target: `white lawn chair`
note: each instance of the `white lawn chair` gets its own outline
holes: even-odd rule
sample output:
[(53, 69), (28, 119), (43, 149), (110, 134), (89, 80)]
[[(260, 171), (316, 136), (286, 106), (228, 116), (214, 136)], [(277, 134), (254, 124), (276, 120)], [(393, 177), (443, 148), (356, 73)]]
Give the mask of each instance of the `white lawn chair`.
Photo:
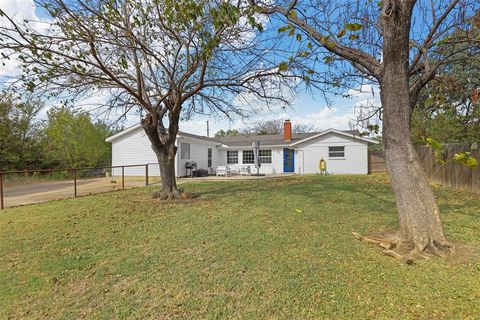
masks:
[(216, 176), (223, 176), (227, 177), (231, 175), (231, 171), (229, 167), (227, 166), (218, 166), (216, 170)]
[(251, 171), (250, 166), (244, 166), (239, 169), (239, 174), (242, 175), (250, 175), (251, 173)]

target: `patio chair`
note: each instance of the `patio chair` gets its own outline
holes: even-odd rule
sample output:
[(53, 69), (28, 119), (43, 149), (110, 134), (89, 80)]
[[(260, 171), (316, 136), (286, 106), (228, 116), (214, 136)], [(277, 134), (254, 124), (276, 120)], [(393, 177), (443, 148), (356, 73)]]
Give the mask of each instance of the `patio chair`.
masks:
[(239, 174), (242, 175), (250, 175), (251, 173), (251, 171), (250, 166), (244, 166), (239, 169)]
[(229, 167), (227, 166), (218, 166), (216, 170), (216, 176), (223, 176), (227, 177), (231, 175), (231, 171)]

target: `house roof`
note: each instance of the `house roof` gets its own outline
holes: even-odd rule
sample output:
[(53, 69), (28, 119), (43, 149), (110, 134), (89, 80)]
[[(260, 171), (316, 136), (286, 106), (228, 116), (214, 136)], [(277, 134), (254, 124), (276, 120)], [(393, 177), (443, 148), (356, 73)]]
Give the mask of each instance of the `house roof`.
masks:
[[(359, 130), (346, 130), (342, 131), (334, 129), (330, 129), (320, 132), (316, 132), (293, 134), (291, 141), (287, 142), (283, 139), (283, 134), (267, 135), (252, 135), (231, 137), (215, 138), (209, 138), (207, 137), (179, 131), (178, 136), (181, 137), (186, 137), (210, 142), (222, 144), (228, 147), (250, 147), (254, 141), (259, 141), (261, 145), (276, 146), (294, 146), (329, 133), (335, 133), (363, 141), (378, 144), (378, 141), (360, 136)], [(106, 141), (111, 142), (133, 131), (141, 129), (141, 125), (137, 124), (107, 138)]]
[(380, 142), (366, 137), (361, 136), (358, 130), (348, 130), (342, 131), (331, 128), (306, 138), (300, 141), (294, 142), (290, 144), (292, 146), (309, 141), (310, 140), (325, 135), (329, 133), (335, 133), (358, 140), (359, 140), (370, 143), (378, 144)]
[[(141, 125), (140, 124), (136, 124), (116, 134), (106, 138), (105, 142), (111, 142), (118, 139), (127, 134), (134, 131), (142, 129)], [(210, 138), (185, 132), (179, 131), (178, 134), (179, 137), (186, 137), (207, 141), (217, 143), (221, 143), (218, 139)]]
[(283, 134), (267, 135), (254, 135), (230, 137), (219, 138), (218, 141), (228, 146), (235, 147), (242, 147), (251, 146), (253, 141), (259, 141), (261, 145), (276, 146), (293, 146), (310, 140), (332, 132), (345, 136), (364, 141), (377, 144), (379, 142), (374, 140), (360, 136), (360, 132), (357, 130), (346, 130), (342, 131), (334, 129), (329, 129), (324, 131), (318, 132), (301, 133), (292, 135), (292, 141), (286, 142), (283, 138)]
[(217, 139), (222, 143), (229, 146), (251, 146), (253, 141), (259, 141), (261, 145), (287, 145), (297, 141), (301, 141), (318, 133), (319, 132), (313, 132), (310, 133), (293, 134), (291, 142), (286, 142), (283, 138), (283, 134), (267, 135), (250, 135), (244, 136), (226, 137)]
[(201, 140), (206, 141), (217, 143), (217, 144), (221, 142), (218, 139), (212, 138), (207, 137), (193, 134), (181, 131), (179, 131), (178, 134), (181, 137), (187, 137)]

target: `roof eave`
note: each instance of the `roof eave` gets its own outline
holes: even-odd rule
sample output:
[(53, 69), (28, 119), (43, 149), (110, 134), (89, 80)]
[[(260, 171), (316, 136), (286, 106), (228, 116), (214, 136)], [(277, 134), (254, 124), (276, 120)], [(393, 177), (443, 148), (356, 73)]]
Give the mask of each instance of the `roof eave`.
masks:
[(290, 144), (290, 146), (294, 146), (322, 136), (329, 133), (335, 133), (355, 139), (357, 139), (370, 143), (378, 144), (380, 142), (371, 139), (359, 136), (341, 131), (331, 128), (330, 128), (318, 134)]
[(141, 128), (141, 126), (140, 124), (136, 124), (126, 129), (121, 131), (116, 134), (106, 138), (105, 141), (107, 142), (111, 142), (123, 136), (140, 128)]
[[(223, 144), (220, 147), (220, 148), (225, 149), (233, 149), (248, 148), (252, 148), (252, 145), (244, 145), (234, 146)], [(273, 148), (278, 147), (278, 148), (291, 146), (288, 144), (276, 145), (272, 145), (260, 144), (260, 148)]]
[(208, 140), (211, 138), (201, 137), (195, 137), (188, 135), (183, 135), (179, 132), (177, 135), (177, 139), (180, 138), (184, 138), (188, 139), (197, 140), (206, 143), (208, 143), (216, 145), (220, 145), (221, 143), (221, 142), (214, 140)]

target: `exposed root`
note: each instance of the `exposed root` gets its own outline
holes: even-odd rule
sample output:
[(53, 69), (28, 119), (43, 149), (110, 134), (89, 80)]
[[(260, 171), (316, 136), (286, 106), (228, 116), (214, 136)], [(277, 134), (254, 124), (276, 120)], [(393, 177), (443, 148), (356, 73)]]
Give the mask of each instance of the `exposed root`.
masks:
[(352, 232), (353, 236), (359, 240), (368, 243), (377, 245), (383, 248), (383, 253), (407, 264), (412, 264), (414, 261), (410, 256), (401, 254), (391, 249), (397, 248), (398, 243), (396, 240), (396, 235), (395, 237), (383, 238), (371, 236), (364, 236), (359, 234), (355, 232)]
[(152, 197), (159, 200), (164, 200), (168, 201), (175, 200), (186, 200), (195, 198), (199, 197), (199, 195), (185, 192), (181, 189), (175, 189), (173, 190), (163, 190), (157, 191), (152, 194)]
[(395, 258), (407, 264), (412, 264), (414, 260), (423, 259), (428, 259), (434, 256), (439, 256), (444, 258), (455, 252), (455, 248), (451, 243), (444, 241), (432, 241), (425, 246), (419, 246), (411, 242), (402, 241), (398, 234), (390, 233), (384, 233), (380, 236), (369, 236), (361, 235), (353, 231), (353, 236), (357, 239), (364, 242), (377, 245), (383, 248), (383, 253), (387, 255)]
[(411, 257), (402, 255), (393, 250), (384, 250), (383, 253), (387, 255), (395, 258), (409, 265), (414, 263), (414, 261)]
[(454, 254), (456, 250), (455, 246), (451, 243), (446, 241), (440, 241), (434, 240), (433, 243), (433, 245), (435, 249), (435, 254), (442, 255), (447, 255)]
[(363, 236), (355, 232), (352, 232), (353, 236), (359, 240), (367, 243), (376, 244), (387, 250), (389, 250), (395, 247), (394, 243), (385, 239), (381, 239), (376, 237), (367, 236)]

